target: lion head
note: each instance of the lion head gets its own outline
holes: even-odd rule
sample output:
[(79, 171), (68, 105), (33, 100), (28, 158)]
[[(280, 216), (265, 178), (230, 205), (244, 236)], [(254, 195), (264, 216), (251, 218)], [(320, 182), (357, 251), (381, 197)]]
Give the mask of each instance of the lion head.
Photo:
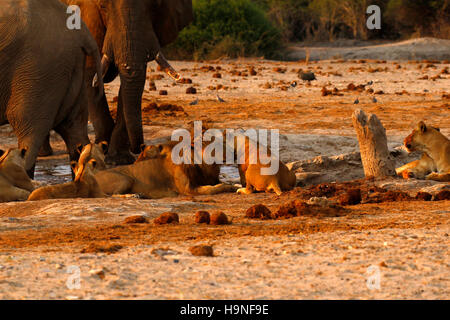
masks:
[(431, 144), (435, 138), (439, 133), (439, 129), (431, 126), (427, 126), (423, 121), (420, 121), (417, 126), (410, 135), (407, 136), (404, 140), (404, 145), (409, 153), (416, 150), (421, 151), (425, 151), (426, 146)]

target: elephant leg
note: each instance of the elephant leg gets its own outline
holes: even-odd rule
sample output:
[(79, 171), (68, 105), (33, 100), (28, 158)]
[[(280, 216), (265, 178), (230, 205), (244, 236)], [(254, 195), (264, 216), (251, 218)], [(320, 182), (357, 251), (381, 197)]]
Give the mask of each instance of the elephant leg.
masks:
[[(50, 124), (45, 125), (41, 123), (34, 126), (36, 129), (26, 136), (18, 138), (18, 144), (20, 149), (26, 149), (25, 160), (25, 169), (28, 175), (32, 179), (34, 179), (35, 165), (36, 161), (40, 148), (44, 142), (47, 136), (46, 132), (50, 132)], [(46, 130), (42, 126), (49, 128)], [(36, 131), (39, 130), (39, 132)]]
[(53, 150), (50, 144), (50, 134), (48, 134), (44, 141), (43, 145), (42, 145), (38, 154), (39, 157), (45, 157), (53, 155)]
[[(87, 125), (88, 119), (88, 111), (86, 107), (88, 102), (86, 92), (84, 86), (81, 86), (80, 93), (73, 106), (71, 109), (74, 110), (75, 114), (73, 114), (57, 126), (55, 127), (55, 131), (62, 137), (66, 145), (68, 153), (69, 153), (70, 161), (77, 161), (79, 157), (78, 146), (89, 144), (90, 142), (88, 135)], [(74, 179), (74, 175), (72, 171), (72, 176)]]
[(115, 126), (111, 137), (111, 141), (108, 150), (109, 150), (105, 160), (106, 164), (117, 165), (124, 165), (134, 163), (135, 157), (129, 152), (130, 144), (127, 131), (124, 114), (123, 105), (122, 93), (122, 89), (120, 89), (119, 92), (117, 110), (116, 126)]
[(96, 92), (94, 87), (88, 85), (89, 116), (89, 118), (92, 123), (93, 124), (96, 136), (95, 143), (98, 143), (104, 141), (110, 142), (111, 137), (114, 127), (114, 121), (110, 113), (108, 103), (104, 93), (98, 102), (95, 97)]

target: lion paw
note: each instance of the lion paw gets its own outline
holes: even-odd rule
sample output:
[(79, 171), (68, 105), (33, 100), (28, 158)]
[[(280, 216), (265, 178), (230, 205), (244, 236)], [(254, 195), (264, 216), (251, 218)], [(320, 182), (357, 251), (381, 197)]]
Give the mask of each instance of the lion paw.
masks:
[(246, 188), (239, 188), (236, 192), (236, 193), (241, 194), (251, 194), (252, 192)]

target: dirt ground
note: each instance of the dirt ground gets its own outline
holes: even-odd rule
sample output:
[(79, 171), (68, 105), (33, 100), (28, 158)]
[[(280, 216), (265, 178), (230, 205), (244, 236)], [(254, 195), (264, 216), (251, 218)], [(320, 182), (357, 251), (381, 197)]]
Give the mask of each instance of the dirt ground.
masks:
[[(444, 190), (450, 190), (450, 185), (416, 180), (359, 181), (353, 186), (332, 183), (363, 177), (351, 115), (356, 108), (377, 114), (386, 128), (390, 149), (399, 151), (398, 165), (409, 161), (418, 155), (406, 155), (401, 147), (403, 139), (420, 120), (438, 126), (446, 136), (450, 136), (450, 61), (427, 61), (339, 60), (279, 62), (256, 59), (172, 63), (182, 75), (186, 84), (174, 83), (151, 63), (143, 103), (146, 143), (162, 141), (178, 128), (189, 128), (193, 120), (201, 120), (218, 129), (234, 128), (278, 129), (280, 133), (280, 157), (296, 169), (299, 187), (280, 196), (260, 193), (251, 195), (223, 194), (215, 196), (182, 196), (157, 200), (143, 200), (131, 196), (102, 199), (80, 199), (0, 204), (0, 299), (347, 299), (448, 299), (450, 291), (449, 233), (450, 201)], [(331, 204), (330, 209), (266, 220), (245, 218), (246, 210), (255, 204), (264, 204), (274, 214), (295, 201), (324, 196), (339, 202), (340, 192), (329, 192), (330, 184), (335, 188), (359, 188), (363, 200), (354, 205)], [(38, 160), (36, 184), (62, 183), (70, 178), (67, 156), (60, 138), (53, 133), (51, 140), (56, 155)], [(194, 214), (200, 210), (225, 213), (233, 223), (219, 226), (194, 223)], [(0, 128), (0, 148), (13, 147), (17, 142), (8, 125)], [(152, 221), (163, 212), (176, 212), (180, 220), (178, 224), (156, 225)], [(188, 248), (196, 245), (211, 245), (214, 251), (214, 257), (193, 256)], [(114, 113), (118, 86), (117, 80), (105, 87)], [(223, 181), (237, 182), (236, 167), (223, 167)], [(414, 199), (418, 191), (426, 191), (436, 200), (439, 192), (448, 200), (428, 201)], [(299, 79), (298, 72), (313, 71), (318, 79), (309, 83)], [(124, 223), (131, 216), (144, 216), (145, 223)], [(197, 94), (186, 94), (189, 87), (196, 88)], [(406, 192), (387, 196), (389, 190)], [(217, 94), (225, 101), (219, 103)]]

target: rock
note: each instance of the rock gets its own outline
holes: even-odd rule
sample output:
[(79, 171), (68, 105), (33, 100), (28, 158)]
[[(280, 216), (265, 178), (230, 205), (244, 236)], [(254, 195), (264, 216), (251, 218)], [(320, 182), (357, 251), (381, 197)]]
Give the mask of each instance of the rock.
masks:
[(355, 189), (350, 189), (345, 193), (338, 198), (338, 203), (343, 206), (350, 205), (356, 205), (360, 203), (361, 203), (362, 199), (361, 194), (361, 190), (358, 188), (353, 188)]
[(227, 214), (226, 216), (223, 212), (219, 212), (211, 215), (210, 222), (210, 224), (215, 225), (226, 225), (231, 223), (228, 219)]
[(192, 87), (190, 87), (186, 89), (186, 94), (196, 94), (197, 92), (196, 88)]
[(197, 256), (203, 256), (212, 257), (214, 256), (212, 247), (207, 245), (197, 245), (199, 246), (194, 246), (189, 249), (192, 255)]
[(92, 277), (97, 278), (102, 280), (105, 279), (105, 273), (104, 269), (92, 269), (94, 270), (90, 270), (89, 273)]
[(177, 213), (169, 212), (168, 212), (161, 214), (159, 217), (154, 220), (154, 223), (159, 225), (166, 224), (175, 223), (179, 223), (179, 217)]
[(434, 199), (435, 201), (450, 200), (450, 190), (443, 190), (441, 191), (435, 195)]
[(146, 223), (148, 222), (146, 218), (144, 216), (136, 215), (138, 216), (133, 216), (127, 217), (124, 221), (124, 223), (129, 224), (135, 224)]
[(273, 215), (277, 218), (290, 218), (300, 216), (307, 216), (330, 217), (337, 217), (341, 216), (345, 213), (345, 209), (337, 205), (323, 206), (315, 204), (309, 204), (304, 201), (295, 200), (281, 205), (278, 209)]
[(164, 96), (168, 95), (168, 94), (167, 90), (160, 90), (159, 93), (159, 95), (164, 95)]
[(265, 205), (261, 204), (257, 204), (247, 209), (245, 215), (247, 218), (256, 219), (260, 219), (264, 220), (272, 218), (271, 213), (271, 212)]
[(119, 251), (119, 250), (123, 248), (121, 245), (107, 245), (103, 246), (92, 243), (86, 247), (81, 250), (80, 253), (115, 253)]
[(195, 215), (195, 222), (198, 223), (204, 223), (209, 224), (211, 220), (209, 212), (203, 211), (197, 211)]
[(307, 202), (307, 204), (312, 205), (317, 205), (323, 207), (328, 207), (332, 206), (336, 204), (335, 202), (325, 197), (311, 197)]
[(417, 200), (427, 201), (431, 201), (432, 197), (433, 196), (429, 193), (425, 192), (418, 192), (415, 198)]

